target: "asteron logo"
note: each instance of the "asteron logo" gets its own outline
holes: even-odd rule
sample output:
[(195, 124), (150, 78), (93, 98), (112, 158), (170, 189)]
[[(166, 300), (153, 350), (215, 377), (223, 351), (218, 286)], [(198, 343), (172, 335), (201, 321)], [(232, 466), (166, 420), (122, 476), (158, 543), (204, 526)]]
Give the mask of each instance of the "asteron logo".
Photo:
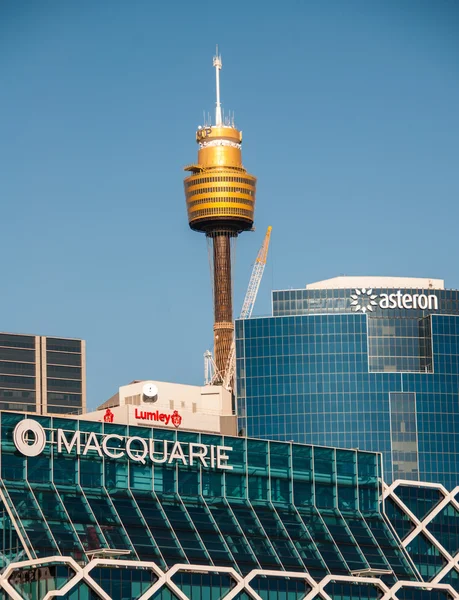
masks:
[(377, 295), (373, 293), (372, 289), (363, 288), (361, 289), (355, 289), (355, 294), (351, 295), (352, 300), (351, 304), (356, 312), (360, 311), (364, 313), (368, 311), (373, 312), (373, 307), (379, 305), (376, 301)]
[(353, 307), (355, 312), (373, 312), (375, 306), (381, 309), (400, 309), (439, 310), (439, 305), (438, 297), (434, 294), (417, 294), (403, 293), (402, 290), (389, 294), (385, 293), (378, 294), (373, 294), (373, 289), (369, 288), (364, 288), (360, 289), (355, 289), (355, 294), (351, 294), (351, 307)]

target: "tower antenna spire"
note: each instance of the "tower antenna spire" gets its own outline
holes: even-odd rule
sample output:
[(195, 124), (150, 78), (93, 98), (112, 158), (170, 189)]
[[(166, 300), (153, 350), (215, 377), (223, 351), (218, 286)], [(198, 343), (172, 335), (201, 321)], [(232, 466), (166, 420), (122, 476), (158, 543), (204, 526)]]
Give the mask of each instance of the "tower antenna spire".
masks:
[(219, 72), (222, 68), (222, 64), (221, 57), (218, 52), (218, 44), (216, 47), (216, 54), (213, 58), (213, 65), (216, 71), (216, 102), (215, 125), (219, 128), (222, 124), (222, 115), (220, 97), (220, 85)]

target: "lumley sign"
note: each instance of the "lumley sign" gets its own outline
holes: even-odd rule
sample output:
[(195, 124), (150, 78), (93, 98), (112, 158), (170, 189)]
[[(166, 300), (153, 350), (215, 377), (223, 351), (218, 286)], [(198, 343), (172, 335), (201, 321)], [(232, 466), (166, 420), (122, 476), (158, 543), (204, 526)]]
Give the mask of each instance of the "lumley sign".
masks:
[(400, 290), (390, 294), (382, 293), (378, 295), (373, 293), (373, 289), (369, 288), (363, 288), (361, 289), (355, 289), (355, 293), (351, 295), (351, 305), (356, 312), (373, 312), (374, 308), (378, 307), (382, 309), (394, 309), (396, 308), (403, 309), (438, 310), (438, 297), (433, 294), (414, 294), (404, 293)]
[[(172, 424), (176, 429), (180, 426), (182, 421), (182, 417), (176, 409), (172, 414), (161, 412), (159, 410), (153, 411), (145, 410), (135, 407), (134, 410), (134, 418), (137, 420), (144, 420), (157, 422), (166, 425)], [(103, 417), (104, 422), (113, 423), (115, 415), (108, 407)]]
[(182, 418), (176, 409), (172, 414), (160, 412), (159, 410), (154, 411), (142, 410), (135, 407), (134, 412), (134, 418), (138, 420), (148, 420), (166, 424), (168, 426), (170, 422), (174, 427), (178, 428), (182, 422)]
[[(233, 470), (232, 466), (228, 464), (229, 457), (228, 452), (232, 452), (232, 447), (197, 443), (174, 442), (169, 440), (160, 440), (146, 439), (136, 436), (127, 437), (116, 434), (99, 434), (79, 431), (71, 432), (56, 428), (51, 432), (59, 454), (70, 454), (74, 449), (77, 455), (85, 456), (89, 453), (96, 453), (101, 457), (106, 457), (112, 459), (119, 459), (127, 456), (132, 461), (143, 464), (150, 462), (156, 464), (168, 464), (175, 463), (192, 466), (196, 464), (200, 464), (205, 467), (226, 470)], [(13, 440), (16, 447), (23, 455), (30, 457), (37, 456), (43, 452), (46, 444), (46, 432), (40, 423), (31, 419), (24, 419), (17, 424), (13, 433)]]

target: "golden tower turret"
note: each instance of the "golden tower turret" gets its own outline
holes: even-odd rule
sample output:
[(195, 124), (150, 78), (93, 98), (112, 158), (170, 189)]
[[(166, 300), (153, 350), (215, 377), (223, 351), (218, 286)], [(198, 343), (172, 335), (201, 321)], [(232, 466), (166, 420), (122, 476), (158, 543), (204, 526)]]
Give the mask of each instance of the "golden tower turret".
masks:
[(189, 225), (193, 230), (205, 233), (212, 244), (214, 311), (214, 346), (215, 360), (220, 376), (224, 377), (233, 336), (234, 329), (232, 307), (231, 255), (231, 239), (237, 237), (239, 233), (251, 229), (253, 225), (255, 204), (256, 178), (248, 173), (243, 167), (241, 150), (242, 134), (229, 120), (223, 123), (220, 99), (219, 73), (222, 66), (221, 57), (217, 54), (212, 61), (216, 71), (216, 106), (215, 125), (199, 127), (195, 137), (199, 147), (197, 164), (188, 165), (185, 170), (192, 173), (184, 181)]

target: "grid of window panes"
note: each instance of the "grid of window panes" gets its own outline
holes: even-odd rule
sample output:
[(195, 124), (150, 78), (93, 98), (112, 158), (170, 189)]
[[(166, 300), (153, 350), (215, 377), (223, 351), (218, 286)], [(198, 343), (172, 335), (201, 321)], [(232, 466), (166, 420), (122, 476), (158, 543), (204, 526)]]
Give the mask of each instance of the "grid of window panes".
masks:
[[(344, 314), (315, 314), (285, 317), (255, 318), (236, 322), (236, 363), (239, 428), (246, 435), (270, 439), (380, 451), (383, 455), (386, 482), (392, 481), (393, 473), (390, 400), (390, 393), (413, 392), (415, 396), (419, 480), (439, 482), (451, 489), (459, 484), (459, 339), (459, 316), (434, 314), (423, 320), (430, 332), (431, 366), (412, 372), (393, 371), (371, 372), (369, 368), (368, 331), (374, 331), (382, 320), (362, 313), (349, 312)], [(401, 332), (404, 327), (396, 325), (395, 331)], [(393, 327), (392, 318), (388, 326)]]
[(82, 340), (71, 339), (51, 338), (47, 337), (46, 342), (47, 406), (47, 412), (61, 414), (81, 414), (83, 406), (82, 395), (83, 391), (82, 372)]
[(416, 400), (416, 394), (411, 392), (391, 392), (390, 397), (391, 431), (392, 455), (393, 479), (419, 480), (419, 467), (417, 443)]
[[(403, 542), (423, 579), (427, 581), (439, 576), (440, 572), (445, 570), (438, 580), (442, 583), (448, 583), (459, 592), (459, 574), (453, 557), (457, 556), (459, 548), (459, 511), (455, 499), (445, 499), (448, 492), (439, 486), (435, 488), (429, 484), (404, 483), (393, 488), (385, 501), (386, 514)], [(421, 522), (421, 527), (413, 523), (413, 516), (406, 514), (406, 508)], [(449, 570), (448, 565), (456, 567)]]
[[(242, 589), (234, 596), (236, 582), (232, 574), (222, 571), (221, 567), (211, 571), (192, 572), (190, 568), (183, 567), (170, 576), (167, 583), (162, 573), (161, 580), (148, 564), (139, 565), (132, 561), (121, 564), (115, 564), (99, 559), (96, 565), (88, 565), (82, 580), (69, 565), (61, 564), (55, 559), (41, 562), (42, 566), (21, 566), (13, 571), (7, 581), (22, 600), (41, 600), (46, 597), (55, 597), (57, 589), (61, 600), (101, 600), (100, 590), (111, 600), (137, 600), (144, 597), (156, 600), (223, 600), (230, 597), (234, 600), (250, 600), (254, 593), (263, 600), (301, 600), (312, 596), (316, 600), (326, 597), (332, 600), (375, 600), (383, 597), (387, 588), (383, 589), (379, 578), (364, 579), (356, 576), (341, 582), (335, 577), (327, 581), (314, 583), (302, 577), (302, 573), (268, 572), (261, 570), (250, 575), (250, 580), (242, 582)], [(457, 572), (453, 568), (442, 581), (452, 584), (453, 592), (440, 588), (438, 583), (422, 583), (402, 582), (389, 589), (390, 599), (395, 600), (452, 600), (459, 597), (454, 591), (457, 587)], [(0, 599), (5, 600), (12, 598), (1, 588)], [(0, 582), (4, 584), (6, 578), (0, 573)], [(62, 590), (65, 584), (66, 591)]]
[[(459, 547), (459, 507), (456, 502), (459, 496), (446, 498), (448, 491), (434, 485), (414, 482), (399, 484), (392, 488), (385, 500), (385, 512), (400, 539), (409, 551), (410, 557), (425, 582), (429, 582), (429, 587), (402, 588), (393, 593), (393, 598), (400, 600), (428, 600), (453, 598), (451, 593), (435, 589), (436, 584), (431, 583), (434, 577), (440, 585), (449, 584), (459, 593), (459, 567), (455, 562)], [(114, 600), (125, 598), (138, 598), (159, 580), (157, 575), (147, 566), (131, 561), (127, 564), (107, 564), (99, 561), (89, 572), (93, 581), (98, 585)], [(61, 589), (75, 574), (73, 569), (52, 559), (44, 559), (40, 566), (20, 566), (9, 574), (8, 581), (24, 600), (39, 599), (44, 597), (46, 593)], [(188, 600), (223, 599), (234, 589), (235, 582), (227, 572), (193, 572), (186, 568), (173, 574), (171, 580)], [(265, 600), (297, 600), (304, 597), (311, 589), (311, 583), (278, 571), (275, 575), (266, 576), (265, 572), (260, 571), (250, 581), (251, 587)], [(374, 584), (362, 583), (360, 577), (351, 582), (327, 582), (322, 589), (334, 600), (369, 600), (384, 595), (375, 578)], [(98, 600), (99, 596), (92, 591), (90, 582), (76, 582), (71, 590), (62, 596), (63, 600)], [(9, 530), (4, 529), (2, 538), (4, 542), (4, 554), (10, 556), (17, 543)], [(174, 600), (178, 597), (164, 585), (154, 595), (155, 600)], [(236, 600), (248, 600), (247, 592), (242, 591), (236, 596)], [(407, 514), (408, 508), (421, 523), (421, 527), (414, 525), (413, 516)], [(7, 595), (0, 590), (0, 599), (7, 600)], [(1, 522), (8, 525), (7, 512)], [(412, 538), (407, 544), (408, 534)], [(342, 472), (342, 467), (337, 467), (338, 471)], [(14, 542), (8, 546), (8, 540)]]
[[(351, 295), (355, 295), (355, 288), (348, 289), (305, 289), (272, 291), (273, 307), (273, 316), (291, 316), (295, 315), (352, 312), (353, 308)], [(459, 315), (459, 290), (403, 289), (401, 293), (413, 295), (418, 294), (433, 295), (438, 298), (438, 310), (433, 311), (437, 314)], [(413, 317), (420, 318), (433, 312), (428, 310), (410, 309), (402, 309), (397, 308), (389, 310), (391, 317)], [(371, 292), (376, 295), (385, 294), (391, 294), (399, 290), (375, 288)], [(374, 305), (372, 313), (379, 316), (386, 316), (389, 311)]]
[[(83, 407), (83, 357), (81, 340), (54, 338), (39, 336), (4, 333), (0, 333), (0, 410), (9, 410), (29, 412), (46, 412), (62, 414), (81, 414)], [(46, 381), (42, 380), (46, 375)]]
[(381, 514), (379, 499), (381, 480), (380, 454), (212, 435), (46, 417), (34, 417), (45, 429), (51, 442), (51, 428), (63, 428), (71, 433), (79, 428), (86, 433), (127, 435), (160, 441), (181, 441), (186, 455), (188, 442), (230, 446), (230, 470), (209, 469), (199, 465), (137, 463), (126, 458), (110, 459), (91, 450), (86, 456), (77, 456), (75, 445), (70, 456), (59, 454), (53, 443), (48, 443), (40, 456), (27, 458), (17, 452), (12, 441), (12, 433), (22, 414), (1, 413), (1, 487), (8, 512), (34, 557), (61, 555), (83, 559), (87, 551), (108, 548), (128, 551), (130, 559), (151, 561), (166, 569), (177, 563), (230, 566), (245, 574), (255, 568), (307, 571), (318, 580), (328, 573), (343, 574), (370, 568), (390, 570), (393, 574), (387, 581), (412, 578), (412, 570)]
[(0, 333), (0, 410), (15, 410), (32, 412), (36, 410), (36, 357), (37, 353), (35, 336)]
[(433, 372), (433, 362), (431, 340), (431, 316), (420, 319), (372, 317), (368, 317), (368, 336), (369, 370), (374, 372), (383, 371), (406, 372)]

